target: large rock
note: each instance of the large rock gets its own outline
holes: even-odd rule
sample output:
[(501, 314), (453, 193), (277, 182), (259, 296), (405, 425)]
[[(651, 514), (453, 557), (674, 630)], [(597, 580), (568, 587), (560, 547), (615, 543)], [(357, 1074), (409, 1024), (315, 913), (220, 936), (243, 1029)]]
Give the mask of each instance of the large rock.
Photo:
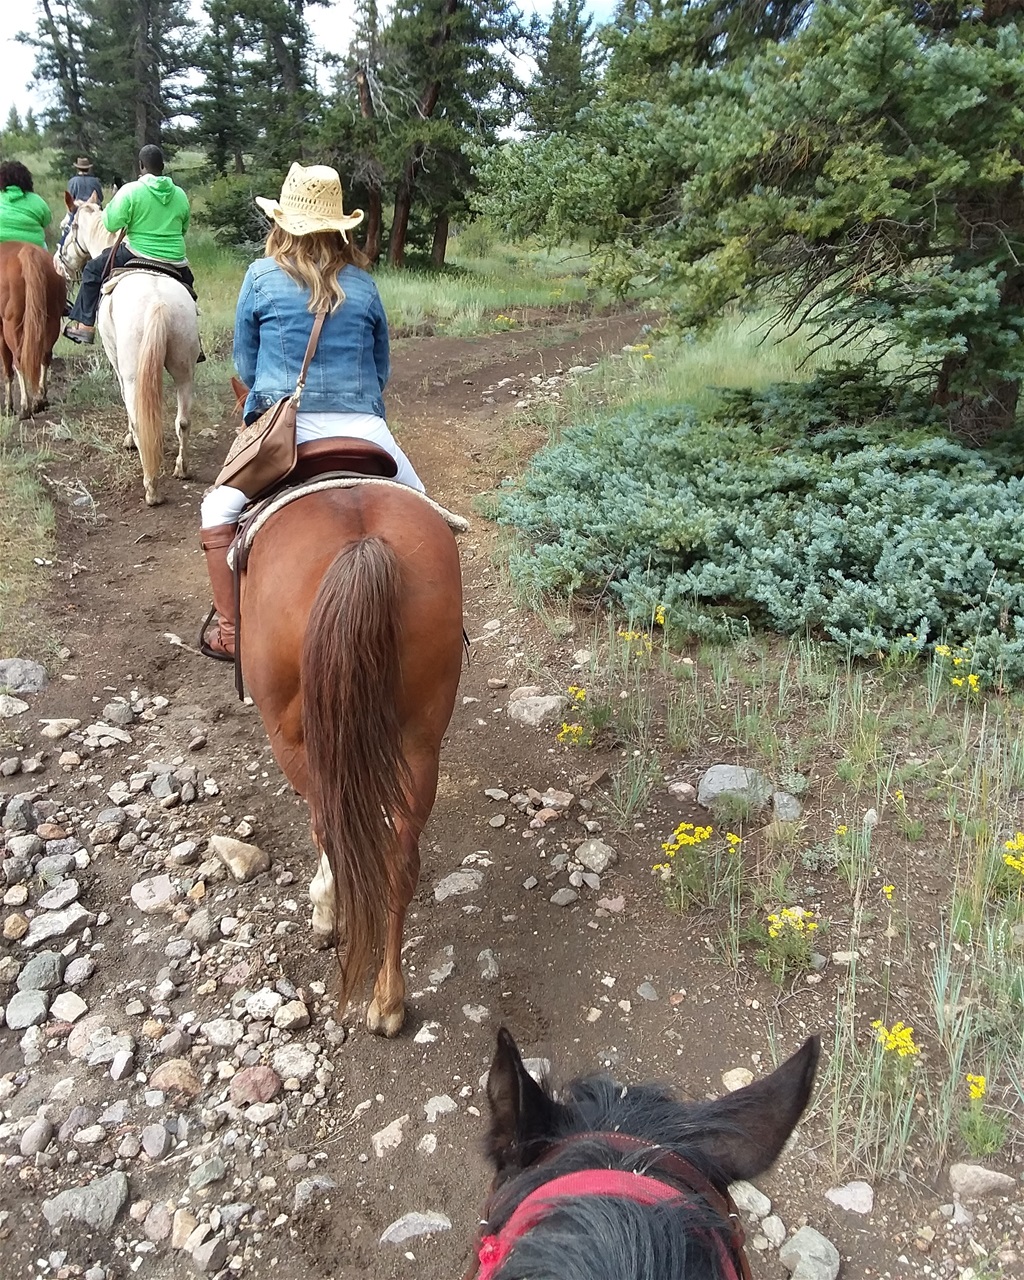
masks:
[(81, 933), (96, 922), (96, 916), (76, 902), (65, 909), (35, 916), (32, 920), (23, 941), (25, 947), (31, 949), (45, 942)]
[(6, 719), (21, 715), (29, 710), (29, 704), (23, 700), (0, 692), (0, 718)]
[(739, 1181), (732, 1184), (729, 1189), (734, 1202), (739, 1210), (748, 1221), (759, 1221), (771, 1213), (772, 1203), (768, 1196), (748, 1181)]
[(289, 1043), (275, 1050), (272, 1059), (273, 1069), (283, 1080), (296, 1079), (302, 1082), (312, 1075), (316, 1066), (316, 1056), (312, 1051), (297, 1043)]
[(48, 678), (45, 668), (38, 662), (21, 658), (0, 659), (0, 688), (14, 694), (37, 693), (47, 686)]
[(538, 729), (549, 723), (557, 723), (568, 704), (568, 699), (563, 695), (542, 695), (517, 698), (513, 695), (507, 706), (507, 714), (510, 719), (531, 728)]
[(170, 1059), (158, 1066), (151, 1074), (148, 1082), (151, 1089), (173, 1092), (189, 1099), (193, 1099), (201, 1092), (202, 1086), (189, 1060), (180, 1059)]
[(772, 796), (773, 811), (775, 819), (781, 822), (794, 822), (800, 820), (803, 813), (803, 805), (799, 799), (785, 791), (775, 791)]
[(475, 892), (482, 886), (484, 876), (482, 871), (475, 869), (460, 869), (449, 874), (438, 881), (434, 888), (434, 896), (436, 901), (441, 902), (450, 897)]
[(39, 822), (39, 817), (34, 805), (28, 797), (22, 794), (17, 794), (10, 799), (4, 812), (2, 826), (5, 831), (17, 834), (34, 832)]
[(131, 887), (130, 894), (133, 903), (143, 914), (167, 914), (173, 911), (180, 898), (179, 892), (169, 876), (164, 874), (140, 880)]
[(598, 875), (603, 875), (611, 865), (617, 862), (617, 853), (609, 846), (597, 838), (591, 838), (578, 845), (572, 856), (585, 867)]
[(839, 1271), (840, 1257), (836, 1247), (825, 1237), (811, 1227), (805, 1226), (796, 1232), (779, 1250), (779, 1259), (791, 1274), (792, 1280), (836, 1280)]
[(50, 1199), (43, 1201), (42, 1209), (44, 1218), (55, 1231), (70, 1223), (80, 1223), (91, 1229), (108, 1234), (129, 1196), (129, 1182), (124, 1172), (114, 1172), (93, 1180), (86, 1186), (65, 1191)]
[(23, 1030), (42, 1023), (46, 1020), (49, 1002), (49, 994), (42, 990), (19, 990), (9, 1001), (6, 1011), (6, 1023), (11, 1030)]
[(16, 983), (17, 989), (21, 991), (35, 990), (46, 991), (52, 990), (60, 986), (65, 971), (66, 959), (59, 951), (43, 951), (30, 958), (19, 972)]
[(210, 836), (207, 852), (216, 856), (226, 865), (235, 880), (240, 883), (246, 882), (270, 868), (271, 862), (270, 855), (258, 847), (220, 834), (215, 834)]
[(829, 1189), (824, 1193), (827, 1200), (838, 1207), (851, 1212), (864, 1215), (870, 1214), (873, 1208), (874, 1196), (873, 1188), (866, 1182), (857, 1180), (841, 1186)]
[(735, 765), (715, 764), (703, 775), (699, 782), (697, 799), (702, 808), (711, 809), (722, 796), (734, 797), (749, 804), (753, 810), (760, 810), (772, 796), (772, 785), (758, 770)]
[(949, 1180), (952, 1190), (964, 1199), (973, 1199), (996, 1195), (1012, 1195), (1018, 1186), (1016, 1179), (1009, 1175), (977, 1165), (958, 1163), (950, 1167)]

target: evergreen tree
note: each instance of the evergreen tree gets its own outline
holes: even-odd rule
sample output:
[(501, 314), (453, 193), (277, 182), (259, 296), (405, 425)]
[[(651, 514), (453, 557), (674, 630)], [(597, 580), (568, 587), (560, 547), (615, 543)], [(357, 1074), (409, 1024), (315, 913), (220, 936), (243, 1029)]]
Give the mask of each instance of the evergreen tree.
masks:
[[(672, 287), (677, 318), (685, 326), (713, 322), (735, 303), (762, 299), (779, 307), (784, 324), (817, 326), (822, 344), (862, 337), (883, 354), (901, 343), (919, 373), (931, 372), (937, 398), (965, 438), (976, 439), (1013, 424), (1024, 367), (1024, 159), (1019, 102), (1024, 101), (1024, 17), (1019, 3), (997, 0), (973, 7), (895, 0), (823, 0), (789, 38), (712, 68), (694, 60), (661, 79), (652, 72), (646, 99), (636, 99), (638, 62), (612, 59), (605, 96), (578, 139), (562, 135), (503, 150), (484, 168), (491, 189), (484, 210), (521, 230), (544, 229), (551, 237), (589, 236), (609, 254), (614, 277), (624, 284), (640, 275)], [(636, 37), (646, 49), (652, 32), (638, 28)], [(627, 88), (613, 81), (628, 66)]]
[(570, 129), (581, 111), (592, 104), (597, 92), (597, 71), (600, 59), (592, 28), (593, 18), (584, 14), (584, 0), (555, 0), (547, 27), (536, 18), (531, 32), (537, 68), (525, 94), (530, 129), (539, 135), (562, 132)]
[(6, 123), (3, 130), (5, 141), (12, 142), (21, 138), (23, 134), (23, 128), (21, 119), (16, 105), (12, 104)]
[(245, 172), (244, 153), (252, 150), (258, 127), (254, 100), (257, 84), (248, 61), (253, 45), (253, 24), (244, 22), (238, 5), (231, 0), (206, 0), (205, 9), (208, 25), (196, 49), (197, 68), (203, 73), (202, 84), (192, 103), (191, 112), (197, 123), (191, 137), (205, 152), (217, 174)]
[(137, 150), (147, 143), (164, 144), (167, 125), (183, 112), (186, 100), (182, 82), (190, 62), (186, 0), (41, 0), (42, 13), (34, 43), (38, 53), (36, 76), (54, 87), (58, 104), (51, 114), (56, 140), (69, 159), (81, 151), (93, 155), (99, 175), (121, 182), (135, 177)]

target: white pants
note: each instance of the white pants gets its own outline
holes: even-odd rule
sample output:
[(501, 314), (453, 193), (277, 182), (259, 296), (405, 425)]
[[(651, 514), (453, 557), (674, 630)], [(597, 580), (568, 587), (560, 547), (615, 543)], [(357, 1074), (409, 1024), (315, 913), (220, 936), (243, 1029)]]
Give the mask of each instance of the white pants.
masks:
[[(297, 444), (314, 440), (342, 437), (354, 437), (372, 442), (387, 451), (395, 459), (398, 469), (394, 480), (424, 493), (425, 487), (413, 468), (409, 460), (395, 440), (384, 419), (370, 414), (355, 413), (305, 412), (300, 410), (297, 416)], [(228, 485), (222, 485), (210, 491), (203, 499), (201, 505), (201, 527), (207, 529), (218, 525), (236, 523), (249, 500), (240, 490)]]

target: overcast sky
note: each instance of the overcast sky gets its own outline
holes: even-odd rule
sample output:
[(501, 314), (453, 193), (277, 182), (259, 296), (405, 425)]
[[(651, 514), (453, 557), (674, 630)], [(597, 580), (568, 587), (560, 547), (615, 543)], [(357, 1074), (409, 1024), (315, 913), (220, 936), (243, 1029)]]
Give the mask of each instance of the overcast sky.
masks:
[[(12, 104), (16, 105), (21, 115), (30, 107), (38, 113), (48, 106), (46, 91), (31, 84), (34, 64), (34, 52), (14, 39), (18, 32), (35, 29), (38, 7), (35, 0), (0, 0), (0, 123), (6, 120)], [(348, 0), (335, 0), (326, 7), (314, 7), (307, 12), (317, 40), (330, 52), (342, 52), (346, 49), (351, 29)], [(615, 6), (615, 0), (590, 0), (588, 7), (599, 20), (609, 17)], [(526, 13), (550, 11), (551, 0), (518, 0)], [(200, 0), (190, 0), (190, 6), (197, 15), (201, 12)]]

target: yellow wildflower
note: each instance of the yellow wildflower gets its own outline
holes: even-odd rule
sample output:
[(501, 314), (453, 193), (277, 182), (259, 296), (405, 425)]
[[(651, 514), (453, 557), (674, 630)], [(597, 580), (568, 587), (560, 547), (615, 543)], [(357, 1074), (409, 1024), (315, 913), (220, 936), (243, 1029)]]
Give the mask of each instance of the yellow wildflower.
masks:
[(581, 703), (585, 701), (587, 696), (585, 688), (573, 685), (568, 687), (568, 695), (577, 703)]
[(882, 891), (887, 901), (891, 901), (894, 892), (895, 886), (891, 884), (882, 885)]
[(919, 1055), (920, 1048), (913, 1039), (913, 1028), (900, 1021), (894, 1023), (891, 1029), (887, 1028), (880, 1020), (875, 1020), (871, 1025), (875, 1031), (884, 1051), (896, 1053), (901, 1058)]
[(742, 842), (742, 837), (731, 832), (727, 832), (725, 835), (725, 839), (730, 847), (729, 852), (735, 852), (738, 848), (738, 847)]
[(1012, 853), (1024, 852), (1024, 832), (1018, 831), (1014, 837), (1004, 843), (1004, 849)]
[(846, 824), (841, 824), (835, 828), (835, 835), (841, 837), (846, 836), (848, 832), (848, 828)]
[(798, 934), (814, 932), (818, 926), (813, 917), (813, 913), (800, 907), (786, 907), (779, 913), (772, 913), (767, 916), (768, 933), (771, 938), (778, 938), (786, 929)]
[(658, 604), (655, 609), (654, 616), (654, 624), (660, 626), (664, 626), (666, 617), (665, 607), (661, 604)]
[(936, 655), (943, 657), (948, 657), (952, 653), (948, 645), (936, 645), (934, 651)]
[(563, 722), (562, 727), (557, 736), (557, 740), (562, 743), (578, 745), (582, 740), (584, 730), (582, 725), (577, 723), (569, 723)]
[(980, 1100), (985, 1096), (987, 1083), (985, 1075), (977, 1075), (968, 1073), (964, 1078), (969, 1087), (970, 1093), (971, 1100)]
[(1004, 856), (1004, 863), (1024, 875), (1024, 858), (1019, 858), (1007, 853)]
[(951, 685), (957, 688), (962, 687), (965, 682), (963, 677), (951, 677)]
[(972, 673), (967, 677), (969, 689), (974, 692), (978, 691), (980, 687), (980, 679), (978, 675), (974, 673)]

